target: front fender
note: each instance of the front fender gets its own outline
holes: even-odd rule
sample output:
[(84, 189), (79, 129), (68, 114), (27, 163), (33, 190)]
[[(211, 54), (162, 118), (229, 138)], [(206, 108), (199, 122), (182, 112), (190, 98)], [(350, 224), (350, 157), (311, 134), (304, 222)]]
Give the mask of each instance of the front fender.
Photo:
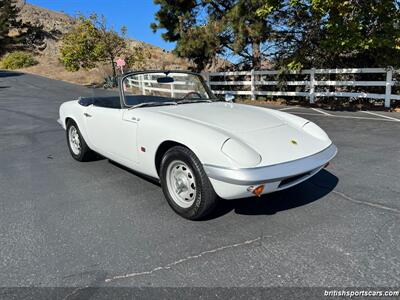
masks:
[(139, 119), (137, 133), (137, 139), (138, 149), (146, 148), (145, 152), (139, 150), (138, 159), (138, 171), (157, 178), (158, 176), (155, 160), (157, 150), (162, 143), (166, 141), (174, 142), (185, 146), (195, 153), (202, 164), (209, 164), (230, 167), (238, 167), (238, 165), (222, 152), (221, 148), (223, 144), (229, 137), (226, 133), (217, 129), (185, 119), (178, 118), (164, 114), (147, 112), (143, 110), (140, 114)]

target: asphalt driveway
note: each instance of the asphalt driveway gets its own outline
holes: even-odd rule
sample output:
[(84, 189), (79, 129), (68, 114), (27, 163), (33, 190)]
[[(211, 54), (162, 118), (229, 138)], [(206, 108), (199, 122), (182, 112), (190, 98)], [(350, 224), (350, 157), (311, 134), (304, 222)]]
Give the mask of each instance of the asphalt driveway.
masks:
[(78, 163), (71, 158), (67, 148), (64, 132), (57, 122), (59, 105), (63, 102), (81, 96), (100, 95), (106, 92), (32, 75), (0, 72), (0, 283), (1, 287), (20, 286), (144, 286), (165, 287), (197, 286), (218, 287), (243, 286), (398, 286), (400, 275), (400, 115), (379, 113), (384, 116), (365, 113), (329, 112), (303, 108), (274, 107), (306, 117), (324, 128), (338, 147), (339, 152), (330, 167), (297, 187), (263, 197), (222, 202), (217, 212), (209, 220), (194, 222), (182, 219), (169, 208), (158, 185), (104, 159), (87, 163)]

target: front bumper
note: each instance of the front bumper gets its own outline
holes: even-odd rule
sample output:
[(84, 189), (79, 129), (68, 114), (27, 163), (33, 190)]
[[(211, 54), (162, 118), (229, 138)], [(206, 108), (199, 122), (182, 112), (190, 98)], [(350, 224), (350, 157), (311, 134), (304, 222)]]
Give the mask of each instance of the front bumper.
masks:
[(244, 186), (262, 184), (273, 182), (280, 182), (286, 179), (304, 174), (314, 174), (328, 163), (337, 154), (337, 147), (332, 143), (329, 147), (313, 155), (292, 161), (266, 166), (253, 168), (233, 169), (204, 164), (204, 169), (209, 178), (218, 181), (231, 184)]

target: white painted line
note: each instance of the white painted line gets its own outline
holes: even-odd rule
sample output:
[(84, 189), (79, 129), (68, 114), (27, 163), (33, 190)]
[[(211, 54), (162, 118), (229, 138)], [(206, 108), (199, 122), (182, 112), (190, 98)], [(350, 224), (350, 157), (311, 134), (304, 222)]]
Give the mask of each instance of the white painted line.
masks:
[[(365, 117), (360, 117), (346, 116), (334, 115), (330, 115), (330, 117), (340, 118), (353, 119), (370, 120), (381, 121), (392, 122), (396, 122), (399, 120), (393, 121), (395, 120), (375, 118)], [(321, 114), (311, 113), (296, 112), (292, 112), (292, 114), (299, 115), (309, 115), (322, 117), (322, 115)]]
[(379, 114), (367, 111), (362, 111), (360, 112), (364, 113), (377, 116), (379, 117), (388, 119), (393, 120), (400, 122), (400, 119), (395, 118)]
[(258, 241), (262, 241), (261, 236), (252, 240), (247, 240), (243, 242), (224, 246), (210, 250), (203, 251), (198, 254), (185, 257), (165, 265), (159, 266), (147, 271), (139, 272), (132, 273), (114, 276), (109, 278), (105, 279), (105, 282), (110, 282), (119, 279), (124, 279), (128, 278), (141, 276), (146, 275), (151, 275), (158, 271), (168, 270), (175, 266), (207, 255), (222, 251), (227, 249), (240, 247), (252, 244)]
[[(319, 113), (298, 112), (296, 111), (290, 113), (297, 115), (303, 115), (320, 116), (318, 117), (326, 116), (338, 118), (352, 119), (371, 120), (379, 121), (396, 122), (400, 122), (400, 119), (398, 119), (377, 114), (369, 112), (361, 111), (367, 113), (369, 113), (378, 116), (382, 118), (363, 117), (351, 116), (336, 115), (325, 113), (327, 112), (319, 111), (318, 109), (310, 108)], [(276, 109), (279, 110), (285, 110), (297, 108), (303, 108), (301, 107), (295, 106), (297, 107), (289, 107), (281, 109)]]
[(297, 107), (288, 107), (279, 109), (277, 110), (282, 111), (293, 109)]
[(332, 115), (326, 112), (315, 108), (310, 108), (313, 110), (320, 113), (328, 116), (332, 116)]

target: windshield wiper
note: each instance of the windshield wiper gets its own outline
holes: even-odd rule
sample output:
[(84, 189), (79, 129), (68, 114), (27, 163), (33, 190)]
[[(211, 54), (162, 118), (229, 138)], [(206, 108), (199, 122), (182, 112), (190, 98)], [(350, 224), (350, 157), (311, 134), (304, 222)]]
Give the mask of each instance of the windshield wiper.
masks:
[(141, 107), (151, 107), (155, 106), (172, 105), (177, 105), (177, 102), (173, 102), (171, 101), (169, 102), (148, 102), (140, 103), (136, 105), (134, 105), (128, 108), (129, 109), (133, 109)]
[(183, 100), (178, 101), (175, 103), (179, 104), (196, 103), (207, 102), (209, 103), (213, 101), (206, 99), (185, 99)]

